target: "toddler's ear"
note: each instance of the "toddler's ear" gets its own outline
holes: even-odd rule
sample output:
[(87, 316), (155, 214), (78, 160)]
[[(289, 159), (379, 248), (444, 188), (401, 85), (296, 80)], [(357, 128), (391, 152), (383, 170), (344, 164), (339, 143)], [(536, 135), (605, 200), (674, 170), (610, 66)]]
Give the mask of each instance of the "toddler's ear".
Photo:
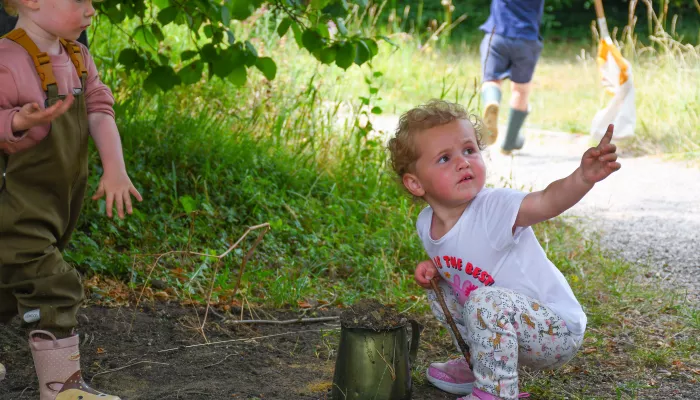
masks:
[(422, 187), (421, 183), (416, 175), (409, 173), (403, 175), (402, 181), (407, 190), (413, 195), (417, 197), (421, 197), (425, 195), (425, 191)]
[(31, 10), (37, 10), (40, 8), (39, 1), (40, 0), (21, 0), (21, 4), (25, 7), (30, 9)]

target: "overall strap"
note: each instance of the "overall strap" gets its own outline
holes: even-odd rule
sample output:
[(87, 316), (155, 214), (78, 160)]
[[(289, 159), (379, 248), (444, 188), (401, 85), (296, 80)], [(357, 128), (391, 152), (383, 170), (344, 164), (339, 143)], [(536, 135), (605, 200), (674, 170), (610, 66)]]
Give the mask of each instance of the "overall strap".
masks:
[(76, 70), (81, 78), (82, 79), (87, 79), (87, 74), (88, 72), (84, 62), (80, 46), (74, 42), (63, 39), (60, 39), (60, 41), (66, 50), (69, 55)]
[(56, 85), (56, 79), (54, 75), (49, 55), (45, 52), (41, 52), (34, 42), (26, 33), (22, 28), (17, 28), (3, 37), (11, 40), (23, 47), (33, 59), (37, 72), (42, 82), (42, 87), (45, 92), (48, 92), (48, 87), (51, 85)]

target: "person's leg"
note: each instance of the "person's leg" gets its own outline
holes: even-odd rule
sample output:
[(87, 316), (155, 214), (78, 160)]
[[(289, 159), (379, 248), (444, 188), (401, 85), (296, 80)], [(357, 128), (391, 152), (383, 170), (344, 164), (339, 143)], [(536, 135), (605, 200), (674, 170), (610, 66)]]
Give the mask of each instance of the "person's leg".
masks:
[(502, 80), (507, 78), (510, 73), (510, 62), (508, 44), (508, 39), (495, 34), (487, 34), (483, 39), (480, 46), (480, 54), (482, 70), (482, 80), (481, 97), (484, 108), (483, 119), (486, 131), (482, 140), (485, 145), (493, 144), (496, 140), (498, 135), (498, 116), (501, 98), (501, 88)]
[[(444, 362), (432, 362), (426, 372), (426, 377), (429, 382), (438, 388), (449, 393), (460, 395), (469, 394), (472, 389), (472, 384), (475, 378), (464, 356)], [(459, 295), (451, 284), (440, 278), (439, 285), (443, 293), (443, 296), (457, 328), (464, 339), (466, 336), (466, 330), (463, 319), (462, 306)], [(432, 290), (427, 290), (428, 300), (433, 314), (440, 323), (449, 333), (457, 350), (459, 346), (451, 328), (447, 322), (444, 312), (437, 298), (437, 294)]]
[(476, 378), (474, 393), (481, 396), (476, 398), (491, 399), (495, 398), (508, 399), (516, 399), (519, 395), (518, 367), (519, 363), (539, 369), (557, 367), (572, 358), (580, 345), (580, 340), (572, 338), (563, 320), (546, 307), (526, 296), (508, 289), (486, 287), (478, 289), (472, 293), (464, 309), (465, 317), (468, 333), (468, 343), (471, 349), (473, 370)]
[(529, 112), (529, 98), (531, 90), (531, 82), (535, 69), (538, 60), (542, 50), (542, 42), (538, 41), (515, 40), (518, 45), (513, 47), (513, 63), (511, 79), (512, 81), (512, 93), (510, 103), (510, 110), (506, 134), (506, 137), (502, 144), (502, 152), (509, 155), (512, 150), (521, 149), (524, 144), (524, 137), (520, 133), (525, 120)]
[(502, 145), (502, 153), (508, 154), (515, 149), (521, 149), (524, 144), (524, 136), (519, 133), (529, 112), (529, 96), (531, 88), (531, 83), (520, 83), (512, 82), (511, 89), (510, 109), (506, 133), (506, 137)]

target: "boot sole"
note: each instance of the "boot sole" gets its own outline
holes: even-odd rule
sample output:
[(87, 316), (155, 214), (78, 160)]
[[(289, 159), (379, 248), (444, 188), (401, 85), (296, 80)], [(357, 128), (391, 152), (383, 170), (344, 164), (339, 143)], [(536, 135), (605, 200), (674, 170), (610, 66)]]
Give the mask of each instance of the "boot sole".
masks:
[(487, 105), (484, 111), (484, 115), (483, 119), (486, 130), (484, 133), (483, 144), (490, 145), (496, 142), (498, 135), (498, 121), (499, 105), (494, 103)]

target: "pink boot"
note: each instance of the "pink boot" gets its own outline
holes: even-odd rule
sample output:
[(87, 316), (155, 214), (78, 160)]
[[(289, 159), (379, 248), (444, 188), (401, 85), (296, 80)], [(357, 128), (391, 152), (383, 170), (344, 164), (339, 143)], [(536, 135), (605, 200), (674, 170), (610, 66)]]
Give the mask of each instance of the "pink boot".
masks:
[[(39, 382), (40, 394), (40, 400), (75, 400), (80, 399), (121, 400), (117, 397), (100, 393), (87, 386), (82, 379), (80, 369), (79, 336), (75, 335), (58, 341), (54, 335), (46, 331), (37, 330), (30, 333), (29, 343), (32, 353)], [(44, 335), (51, 338), (51, 340), (43, 339), (35, 335)]]

